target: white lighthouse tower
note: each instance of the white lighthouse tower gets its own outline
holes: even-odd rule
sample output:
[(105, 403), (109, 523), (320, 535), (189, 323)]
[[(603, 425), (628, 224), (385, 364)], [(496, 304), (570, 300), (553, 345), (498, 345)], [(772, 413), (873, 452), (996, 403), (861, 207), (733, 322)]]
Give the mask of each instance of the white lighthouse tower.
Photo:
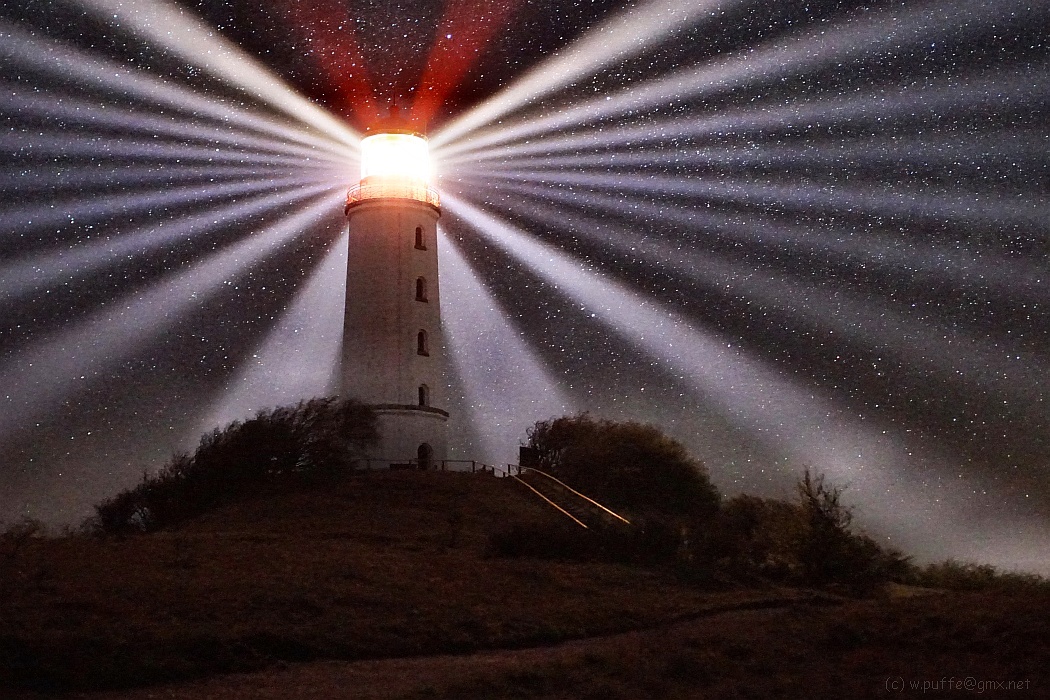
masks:
[(438, 194), (430, 185), (432, 176), (425, 136), (405, 129), (385, 129), (366, 136), (361, 143), (361, 183), (349, 189), (345, 211), (349, 224), (349, 238), (340, 394), (367, 403), (378, 413), (381, 441), (370, 457), (371, 467), (413, 464), (423, 469), (433, 468), (447, 458), (445, 395), (445, 353), (440, 316), (436, 225), (441, 212)]

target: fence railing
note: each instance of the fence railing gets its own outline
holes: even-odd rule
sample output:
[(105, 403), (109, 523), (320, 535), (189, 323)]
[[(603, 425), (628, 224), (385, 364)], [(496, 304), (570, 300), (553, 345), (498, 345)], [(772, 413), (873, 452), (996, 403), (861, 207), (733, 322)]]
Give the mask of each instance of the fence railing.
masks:
[(419, 201), (437, 208), (440, 208), (440, 197), (437, 191), (423, 183), (413, 182), (381, 182), (359, 184), (351, 187), (347, 193), (346, 205), (347, 209), (356, 204), (368, 200), (392, 198), (397, 199), (409, 199)]
[(403, 469), (407, 470), (416, 469), (422, 469), (434, 471), (461, 471), (473, 473), (484, 473), (508, 475), (508, 470), (490, 465), (476, 460), (432, 460), (429, 467), (421, 467), (419, 459), (402, 460), (386, 458), (358, 458), (353, 463), (356, 468), (367, 469), (374, 469), (389, 468), (394, 470)]

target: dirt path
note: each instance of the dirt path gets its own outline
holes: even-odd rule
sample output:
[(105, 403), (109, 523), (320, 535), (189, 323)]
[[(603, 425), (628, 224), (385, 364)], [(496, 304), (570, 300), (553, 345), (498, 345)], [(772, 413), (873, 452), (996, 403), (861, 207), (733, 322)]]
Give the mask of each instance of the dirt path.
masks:
[(284, 665), (256, 673), (226, 675), (190, 682), (123, 691), (75, 694), (78, 700), (286, 700), (331, 700), (344, 698), (356, 700), (387, 700), (442, 690), (461, 682), (499, 678), (552, 664), (573, 665), (595, 657), (630, 658), (664, 639), (701, 628), (707, 633), (721, 629), (728, 631), (757, 624), (768, 624), (789, 607), (831, 601), (803, 596), (748, 601), (709, 610), (686, 619), (642, 630), (566, 642), (550, 646), (513, 650), (495, 650), (462, 655), (449, 655), (361, 661), (328, 661)]

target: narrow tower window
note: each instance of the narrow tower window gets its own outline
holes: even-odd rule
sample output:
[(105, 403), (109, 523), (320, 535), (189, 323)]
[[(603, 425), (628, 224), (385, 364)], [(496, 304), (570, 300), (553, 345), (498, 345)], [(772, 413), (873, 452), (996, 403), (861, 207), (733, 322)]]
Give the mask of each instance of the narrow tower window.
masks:
[(429, 356), (428, 341), (426, 330), (420, 330), (417, 335), (417, 355)]
[(429, 406), (430, 402), (430, 394), (428, 386), (424, 384), (419, 386), (418, 391), (418, 405), (422, 407)]
[(415, 248), (421, 250), (427, 250), (424, 240), (423, 231), (422, 227), (416, 227), (415, 232)]
[(416, 281), (416, 295), (415, 297), (416, 301), (426, 302), (428, 301), (427, 294), (427, 286), (425, 278), (419, 277)]

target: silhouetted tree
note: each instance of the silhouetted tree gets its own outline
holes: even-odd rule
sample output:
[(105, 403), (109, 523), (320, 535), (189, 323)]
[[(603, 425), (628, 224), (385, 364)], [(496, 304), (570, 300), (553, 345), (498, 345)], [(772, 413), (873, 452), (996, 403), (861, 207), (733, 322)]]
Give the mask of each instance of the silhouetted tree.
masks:
[(725, 502), (707, 537), (699, 543), (699, 556), (728, 576), (738, 579), (772, 580), (792, 584), (822, 585), (837, 584), (861, 592), (885, 581), (906, 581), (914, 576), (914, 568), (907, 557), (893, 549), (882, 547), (865, 534), (852, 532), (853, 513), (842, 501), (843, 488), (829, 484), (822, 475), (813, 475), (807, 469), (796, 484), (797, 501), (791, 502), (745, 495), (737, 496)]
[(909, 559), (895, 550), (882, 548), (868, 536), (850, 531), (853, 518), (852, 510), (841, 502), (842, 488), (828, 485), (823, 475), (813, 476), (807, 469), (796, 485), (804, 527), (798, 555), (805, 582), (817, 585), (839, 583), (857, 587), (866, 587), (879, 582), (908, 578), (912, 568)]
[(144, 476), (143, 483), (96, 506), (98, 527), (104, 532), (151, 531), (186, 520), (232, 500), (242, 494), (270, 482), (302, 483), (349, 469), (365, 448), (375, 445), (379, 438), (376, 416), (370, 408), (356, 401), (319, 398), (294, 405), (267, 410), (244, 422), (236, 422), (203, 436), (194, 455), (176, 454), (158, 474)]
[(849, 528), (852, 521), (852, 511), (841, 503), (842, 488), (826, 485), (824, 475), (812, 476), (808, 468), (796, 485), (805, 526), (805, 535), (799, 554), (805, 576), (809, 583), (819, 584), (842, 579), (848, 575), (850, 540)]

